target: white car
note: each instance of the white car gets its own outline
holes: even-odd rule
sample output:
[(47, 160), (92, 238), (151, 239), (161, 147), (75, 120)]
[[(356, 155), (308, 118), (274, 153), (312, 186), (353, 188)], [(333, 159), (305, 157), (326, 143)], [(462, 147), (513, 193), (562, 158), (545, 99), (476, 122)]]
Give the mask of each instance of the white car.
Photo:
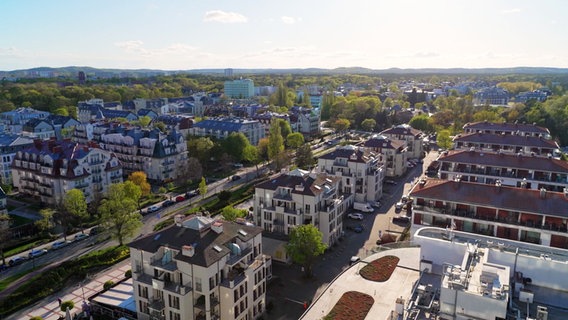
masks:
[(47, 250), (45, 249), (35, 249), (29, 252), (29, 258), (33, 258), (38, 257), (42, 255), (47, 253)]
[(346, 216), (349, 218), (357, 220), (363, 220), (364, 218), (362, 214), (360, 213), (350, 213)]
[(73, 241), (79, 241), (87, 238), (88, 236), (87, 234), (79, 233), (80, 234), (76, 234)]
[(404, 203), (402, 202), (397, 202), (395, 205), (395, 212), (400, 212), (402, 209), (404, 205)]
[(156, 205), (152, 205), (154, 206), (150, 206), (147, 210), (147, 214), (148, 213), (156, 212), (160, 210), (160, 206)]
[(350, 259), (350, 265), (352, 265), (358, 263), (360, 260), (361, 259), (357, 256), (352, 256)]
[(376, 208), (380, 208), (382, 204), (378, 201), (373, 201), (375, 202), (370, 202), (371, 205)]
[(61, 240), (61, 241), (54, 242), (51, 247), (52, 250), (56, 250), (66, 246), (70, 244), (70, 242)]

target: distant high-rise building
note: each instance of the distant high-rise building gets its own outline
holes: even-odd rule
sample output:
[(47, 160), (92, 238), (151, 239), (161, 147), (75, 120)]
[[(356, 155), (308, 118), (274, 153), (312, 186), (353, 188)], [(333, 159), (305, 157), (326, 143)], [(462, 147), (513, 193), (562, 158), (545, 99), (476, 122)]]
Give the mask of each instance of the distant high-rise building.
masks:
[(224, 86), (224, 95), (230, 98), (245, 99), (250, 98), (254, 96), (254, 84), (253, 80), (249, 79), (238, 79), (240, 80), (225, 81)]
[(78, 74), (78, 79), (79, 83), (84, 84), (86, 80), (86, 76), (84, 71), (79, 71)]
[(233, 69), (231, 68), (226, 68), (228, 69), (224, 69), (224, 75), (227, 77), (232, 77), (233, 75)]

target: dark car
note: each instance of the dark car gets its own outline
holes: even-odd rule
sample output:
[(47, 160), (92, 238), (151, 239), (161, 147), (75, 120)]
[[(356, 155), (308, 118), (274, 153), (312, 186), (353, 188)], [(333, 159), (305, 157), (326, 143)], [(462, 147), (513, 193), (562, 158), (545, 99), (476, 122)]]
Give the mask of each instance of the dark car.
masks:
[(194, 197), (198, 195), (198, 192), (195, 190), (191, 190), (193, 191), (188, 191), (185, 196), (186, 196), (186, 200), (187, 199)]
[(25, 257), (21, 256), (16, 256), (9, 260), (9, 262), (8, 262), (10, 266), (14, 266), (22, 263), (27, 260)]
[(357, 225), (359, 226), (355, 226), (353, 230), (354, 232), (358, 233), (362, 233), (364, 229), (365, 228), (361, 225)]
[(406, 224), (410, 222), (410, 217), (406, 216), (401, 216), (397, 217), (393, 217), (393, 223), (402, 224)]
[(231, 180), (234, 181), (240, 180), (241, 178), (241, 177), (237, 175), (233, 175), (235, 176), (232, 176)]
[(385, 183), (391, 185), (396, 185), (397, 183), (395, 180), (391, 179), (387, 179), (386, 178)]
[(171, 200), (167, 200), (165, 201), (164, 201), (162, 205), (163, 207), (167, 207), (172, 205), (175, 204), (175, 201)]
[(96, 227), (91, 228), (89, 232), (89, 234), (90, 236), (98, 234), (102, 232), (103, 230), (103, 228), (98, 226), (94, 226)]

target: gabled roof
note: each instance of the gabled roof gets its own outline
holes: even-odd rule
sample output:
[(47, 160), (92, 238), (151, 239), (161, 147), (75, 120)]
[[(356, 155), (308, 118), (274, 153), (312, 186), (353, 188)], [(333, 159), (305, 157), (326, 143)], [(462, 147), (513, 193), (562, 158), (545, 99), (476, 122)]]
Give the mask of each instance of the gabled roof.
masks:
[(364, 143), (364, 147), (375, 148), (390, 149), (399, 150), (403, 148), (405, 144), (405, 142), (400, 140), (394, 140), (389, 138), (382, 135), (374, 135), (366, 141)]
[(473, 133), (458, 135), (454, 138), (454, 142), (467, 142), (488, 144), (531, 147), (556, 149), (559, 148), (558, 144), (553, 140), (548, 140), (540, 137), (503, 134), (492, 134), (475, 132)]
[(338, 158), (346, 158), (350, 162), (366, 163), (370, 161), (372, 156), (371, 152), (362, 148), (358, 148), (353, 146), (348, 146), (342, 147), (337, 148), (333, 151), (320, 156), (320, 159), (330, 160), (334, 160)]
[(518, 131), (523, 132), (542, 134), (550, 134), (549, 130), (546, 128), (535, 125), (537, 124), (501, 123), (496, 123), (485, 121), (479, 121), (481, 122), (468, 123), (463, 126), (463, 129), (476, 130), (481, 130), (514, 132)]
[(547, 191), (542, 195), (540, 190), (525, 189), (513, 187), (493, 185), (459, 181), (448, 180), (428, 179), (424, 185), (418, 184), (409, 195), (414, 198), (423, 198), (427, 200), (442, 201), (480, 206), (499, 208), (512, 211), (533, 213), (541, 215), (548, 215), (566, 218), (568, 217), (568, 197), (562, 193)]
[[(169, 227), (133, 241), (129, 245), (130, 247), (152, 253), (156, 252), (162, 247), (166, 247), (179, 251), (174, 260), (182, 261), (191, 264), (206, 267), (210, 266), (224, 257), (231, 254), (231, 249), (227, 246), (239, 237), (242, 241), (248, 241), (261, 233), (262, 229), (258, 227), (239, 224), (232, 222), (221, 221), (223, 230), (220, 234), (211, 229), (212, 219), (203, 217), (193, 216), (179, 225), (174, 224)], [(194, 249), (194, 255), (190, 257), (182, 254), (182, 247), (190, 244)], [(215, 247), (221, 250), (216, 250)]]
[(568, 162), (566, 161), (540, 156), (524, 155), (517, 155), (509, 153), (500, 153), (460, 150), (450, 150), (447, 155), (442, 154), (438, 160), (441, 162), (451, 162), (475, 165), (506, 167), (516, 169), (535, 170), (553, 172), (561, 172), (568, 173)]
[(380, 133), (380, 134), (387, 135), (385, 134), (392, 135), (406, 135), (411, 136), (418, 137), (422, 135), (422, 132), (406, 124), (402, 124), (404, 125), (399, 125), (385, 130)]
[(321, 173), (315, 174), (306, 173), (306, 171), (294, 171), (287, 174), (282, 174), (270, 180), (256, 186), (256, 188), (270, 190), (274, 191), (280, 187), (288, 188), (292, 189), (290, 193), (295, 194), (314, 196), (325, 191), (326, 184), (330, 188), (342, 178)]

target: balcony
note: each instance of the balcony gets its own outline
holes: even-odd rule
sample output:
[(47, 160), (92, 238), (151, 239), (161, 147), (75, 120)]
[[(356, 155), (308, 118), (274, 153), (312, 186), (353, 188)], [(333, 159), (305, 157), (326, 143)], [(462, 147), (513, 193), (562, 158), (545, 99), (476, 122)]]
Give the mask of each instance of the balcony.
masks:
[(150, 264), (150, 266), (155, 267), (155, 268), (171, 272), (178, 270), (177, 263), (176, 261), (172, 260), (169, 261), (164, 263), (161, 258), (157, 258), (155, 259), (151, 259)]
[(244, 273), (244, 268), (239, 268), (235, 267), (234, 269), (229, 272), (228, 277), (224, 280), (222, 281), (220, 285), (228, 288), (233, 289), (241, 283), (246, 279), (246, 277)]
[(227, 265), (232, 266), (233, 266), (240, 261), (249, 254), (251, 253), (252, 249), (252, 247), (250, 247), (242, 250), (240, 254), (236, 255), (232, 255), (227, 261)]
[(184, 285), (179, 284), (174, 282), (166, 281), (164, 286), (164, 290), (180, 295), (185, 295), (191, 292), (192, 292), (192, 287)]
[(165, 305), (164, 300), (160, 299), (151, 299), (149, 304), (148, 306), (151, 311), (154, 311), (158, 313), (162, 313), (164, 311), (165, 307)]

